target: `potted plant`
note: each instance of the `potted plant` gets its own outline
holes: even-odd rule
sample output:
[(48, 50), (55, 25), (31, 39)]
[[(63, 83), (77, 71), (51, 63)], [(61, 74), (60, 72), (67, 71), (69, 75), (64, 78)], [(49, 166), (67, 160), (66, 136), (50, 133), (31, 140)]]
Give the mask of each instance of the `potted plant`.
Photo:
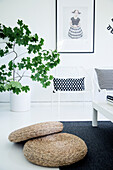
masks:
[[(52, 75), (48, 75), (50, 70), (51, 69), (57, 66), (60, 62), (59, 55), (56, 50), (52, 51), (53, 50), (45, 50), (42, 48), (44, 44), (44, 39), (40, 38), (39, 37), (36, 32), (33, 36), (30, 30), (28, 27), (28, 25), (24, 24), (22, 20), (18, 20), (17, 25), (15, 28), (8, 27), (0, 23), (0, 55), (1, 59), (0, 60), (5, 60), (5, 64), (0, 65), (0, 92), (9, 91), (11, 92), (11, 110), (16, 111), (24, 111), (29, 109), (24, 107), (26, 105), (27, 108), (28, 104), (29, 100), (25, 101), (28, 97), (26, 97), (26, 94), (29, 94), (30, 89), (29, 85), (23, 85), (21, 82), (24, 76), (25, 77), (29, 77), (34, 81), (40, 82), (44, 88), (45, 88), (50, 85), (51, 81), (54, 77)], [(25, 95), (25, 97), (24, 101), (20, 101), (24, 98)], [(23, 106), (23, 110), (22, 107), (22, 103), (24, 103)], [(19, 102), (21, 102), (20, 106)]]

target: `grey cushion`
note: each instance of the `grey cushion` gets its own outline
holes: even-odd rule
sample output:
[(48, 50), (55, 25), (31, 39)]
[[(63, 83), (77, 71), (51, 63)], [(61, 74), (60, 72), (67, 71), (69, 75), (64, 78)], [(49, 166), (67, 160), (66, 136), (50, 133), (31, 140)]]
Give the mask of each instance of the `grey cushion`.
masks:
[(111, 69), (95, 69), (95, 70), (97, 74), (98, 81), (100, 88), (100, 89), (113, 90), (113, 70)]

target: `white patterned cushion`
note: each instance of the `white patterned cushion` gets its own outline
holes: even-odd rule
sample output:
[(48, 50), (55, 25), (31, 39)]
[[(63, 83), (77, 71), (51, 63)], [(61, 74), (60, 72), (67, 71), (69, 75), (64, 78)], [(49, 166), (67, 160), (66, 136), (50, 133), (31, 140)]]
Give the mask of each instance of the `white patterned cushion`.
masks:
[(54, 78), (53, 80), (54, 90), (59, 91), (57, 90), (62, 91), (81, 91), (85, 90), (85, 88), (84, 81), (85, 77), (81, 78), (75, 78), (77, 79), (71, 78), (64, 79), (62, 78)]

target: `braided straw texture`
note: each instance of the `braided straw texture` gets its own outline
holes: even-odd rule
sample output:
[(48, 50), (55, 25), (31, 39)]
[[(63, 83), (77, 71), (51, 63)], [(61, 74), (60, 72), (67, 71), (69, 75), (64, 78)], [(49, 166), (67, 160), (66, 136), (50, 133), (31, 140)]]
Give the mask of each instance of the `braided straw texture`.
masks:
[(9, 137), (8, 137), (11, 142), (19, 142), (24, 141), (29, 139), (43, 136), (55, 133), (61, 132), (63, 129), (63, 124), (61, 122), (57, 122), (56, 120), (56, 122), (52, 121), (53, 122), (49, 122), (39, 123), (29, 126), (16, 130), (9, 135)]
[(27, 159), (29, 161), (33, 163), (41, 166), (52, 167), (57, 167), (71, 164), (77, 162), (82, 159), (84, 158), (87, 153), (87, 147), (84, 141), (78, 137), (77, 136), (66, 133), (57, 133), (59, 134), (48, 135), (50, 136), (43, 137), (36, 139), (30, 140), (26, 142), (23, 149), (24, 155)]

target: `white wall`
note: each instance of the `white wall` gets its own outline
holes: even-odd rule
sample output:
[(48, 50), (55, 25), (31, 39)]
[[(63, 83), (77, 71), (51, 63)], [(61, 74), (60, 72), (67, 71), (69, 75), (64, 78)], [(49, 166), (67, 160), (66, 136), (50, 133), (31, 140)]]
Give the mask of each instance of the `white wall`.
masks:
[[(33, 33), (37, 32), (39, 35), (45, 39), (45, 47), (48, 48), (55, 49), (55, 0), (0, 0), (0, 22), (7, 25), (11, 26), (15, 26), (17, 20), (19, 19), (23, 19), (25, 23), (29, 25)], [(95, 20), (95, 53), (93, 54), (62, 54), (60, 57), (61, 61), (60, 65), (63, 66), (83, 66), (87, 68), (88, 67), (109, 67), (113, 68), (113, 35), (106, 29), (109, 23), (113, 24), (111, 23), (111, 19), (113, 16), (113, 0), (94, 0), (96, 1)], [(51, 99), (51, 86), (47, 89), (42, 89), (41, 85), (38, 83), (33, 83), (35, 82), (31, 83), (32, 89), (32, 101), (50, 101)], [(9, 101), (9, 94), (7, 93), (4, 93), (0, 94), (0, 101)]]

